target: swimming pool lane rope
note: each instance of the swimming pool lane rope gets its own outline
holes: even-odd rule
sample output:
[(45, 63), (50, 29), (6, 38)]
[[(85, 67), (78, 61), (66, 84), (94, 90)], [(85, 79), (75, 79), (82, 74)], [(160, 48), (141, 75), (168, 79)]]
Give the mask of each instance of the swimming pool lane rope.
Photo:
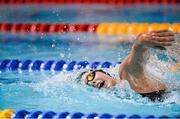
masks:
[[(115, 67), (121, 63), (122, 62), (118, 62), (100, 61), (102, 62), (98, 61), (89, 62), (87, 61), (73, 61), (67, 62), (63, 60), (56, 61), (54, 60), (49, 60), (45, 61), (41, 60), (20, 60), (16, 59), (10, 60), (11, 59), (6, 59), (4, 60), (0, 60), (0, 72), (9, 71), (14, 71), (19, 70), (17, 71), (22, 71), (26, 70), (31, 72), (36, 71), (50, 71), (54, 72), (63, 71), (71, 71), (83, 69), (94, 69), (107, 68), (111, 68)], [(176, 63), (175, 65), (170, 67), (170, 70), (173, 72), (178, 73), (180, 68), (180, 63)]]
[(63, 112), (45, 111), (36, 111), (30, 112), (25, 110), (13, 111), (15, 110), (6, 109), (8, 110), (4, 110), (0, 111), (0, 118), (3, 119), (82, 119), (80, 118), (85, 119), (176, 119), (180, 118), (180, 117), (170, 117), (165, 115), (159, 116), (149, 115), (145, 116), (141, 116), (137, 114), (130, 115), (122, 114), (111, 114), (107, 113), (101, 114), (91, 112), (86, 114), (81, 112), (73, 112), (75, 113), (67, 112)]
[(0, 0), (0, 4), (89, 4), (87, 5), (92, 4), (108, 4), (115, 5), (134, 4), (143, 3), (147, 5), (152, 4), (176, 4), (180, 2), (179, 0)]
[(102, 62), (98, 61), (91, 62), (83, 61), (75, 61), (67, 62), (63, 60), (58, 61), (50, 60), (46, 61), (40, 60), (22, 60), (13, 59), (15, 60), (4, 59), (6, 60), (0, 60), (0, 71), (11, 71), (20, 70), (39, 71), (70, 71), (82, 69), (87, 68), (93, 69), (102, 68), (107, 68), (114, 67), (120, 63), (121, 62), (114, 63), (106, 61)]
[(0, 23), (0, 32), (4, 32), (21, 33), (56, 33), (75, 32), (94, 32), (100, 35), (104, 35), (123, 34), (138, 34), (143, 33), (154, 30), (167, 30), (167, 29), (171, 30), (175, 32), (180, 32), (180, 24), (178, 23), (169, 24), (169, 23), (127, 23), (108, 23), (90, 24), (63, 24), (59, 23), (55, 24), (45, 23)]

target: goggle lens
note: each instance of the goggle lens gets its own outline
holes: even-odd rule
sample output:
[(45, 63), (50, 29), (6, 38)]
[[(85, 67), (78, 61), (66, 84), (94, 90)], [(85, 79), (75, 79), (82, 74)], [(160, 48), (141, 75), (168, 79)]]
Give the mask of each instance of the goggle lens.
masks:
[(88, 82), (93, 80), (93, 77), (90, 73), (87, 77)]

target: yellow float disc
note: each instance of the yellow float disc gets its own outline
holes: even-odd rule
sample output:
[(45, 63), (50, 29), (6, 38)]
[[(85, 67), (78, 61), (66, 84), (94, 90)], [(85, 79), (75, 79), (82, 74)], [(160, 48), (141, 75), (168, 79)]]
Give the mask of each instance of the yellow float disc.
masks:
[(0, 112), (0, 119), (10, 119), (12, 115), (14, 112), (14, 110), (8, 109), (6, 110), (4, 110)]

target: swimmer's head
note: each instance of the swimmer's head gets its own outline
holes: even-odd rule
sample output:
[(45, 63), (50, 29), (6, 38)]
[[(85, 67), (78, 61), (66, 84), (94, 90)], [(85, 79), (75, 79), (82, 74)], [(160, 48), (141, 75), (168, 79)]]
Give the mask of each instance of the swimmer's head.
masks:
[(112, 77), (109, 73), (105, 72), (102, 70), (90, 70), (88, 71), (82, 72), (79, 77), (84, 83), (85, 81), (85, 84), (92, 86), (99, 89), (102, 88), (109, 88), (115, 85), (116, 85), (117, 82)]

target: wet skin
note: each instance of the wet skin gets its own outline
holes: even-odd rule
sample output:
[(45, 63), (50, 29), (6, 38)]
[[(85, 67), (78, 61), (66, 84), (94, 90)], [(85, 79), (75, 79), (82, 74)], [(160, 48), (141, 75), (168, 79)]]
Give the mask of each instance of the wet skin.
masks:
[(123, 61), (120, 65), (119, 68), (119, 79), (114, 79), (108, 75), (102, 72), (95, 72), (95, 74), (93, 80), (89, 81), (87, 79), (89, 75), (92, 75), (93, 71), (87, 71), (82, 77), (86, 84), (90, 85), (96, 88), (109, 88), (116, 85), (116, 84), (121, 82), (121, 80), (126, 80), (128, 81), (130, 86), (135, 92), (143, 94), (144, 93), (148, 93), (166, 90), (167, 89), (166, 85), (162, 82), (156, 79), (151, 78), (145, 71), (143, 67), (143, 61), (145, 60), (144, 55), (146, 52), (148, 48), (154, 48), (165, 49), (165, 47), (171, 46), (173, 41), (174, 41), (174, 33), (171, 31), (165, 30), (161, 30), (159, 31), (154, 31), (138, 35), (135, 42), (132, 47), (132, 49), (130, 53)]

